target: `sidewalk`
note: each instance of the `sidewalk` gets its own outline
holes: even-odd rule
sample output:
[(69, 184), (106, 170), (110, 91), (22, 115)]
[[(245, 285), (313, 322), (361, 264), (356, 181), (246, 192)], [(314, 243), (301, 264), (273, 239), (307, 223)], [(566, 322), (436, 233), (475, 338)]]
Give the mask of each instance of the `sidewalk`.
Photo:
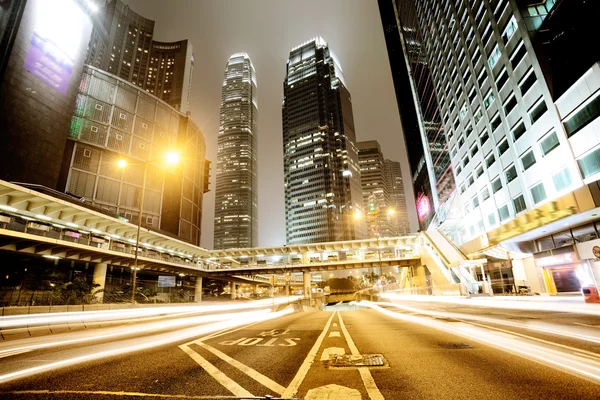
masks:
[(471, 306), (486, 307), (508, 309), (542, 311), (547, 311), (576, 313), (594, 315), (600, 316), (600, 304), (585, 303), (583, 296), (484, 296), (479, 296), (470, 298), (457, 296), (436, 296), (414, 295), (402, 295), (391, 293), (386, 293), (381, 295), (381, 299), (387, 299), (391, 301), (408, 301), (433, 302)]

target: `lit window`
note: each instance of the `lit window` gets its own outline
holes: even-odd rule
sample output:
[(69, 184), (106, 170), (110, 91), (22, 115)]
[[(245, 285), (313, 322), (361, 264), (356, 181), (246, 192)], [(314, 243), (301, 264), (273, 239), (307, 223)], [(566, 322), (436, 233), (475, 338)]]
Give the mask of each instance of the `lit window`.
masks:
[(572, 136), (580, 130), (582, 129), (594, 120), (600, 115), (600, 92), (598, 92), (595, 97), (584, 106), (567, 119), (564, 123), (565, 128), (567, 132), (568, 137)]
[(503, 205), (505, 206), (500, 207), (498, 211), (499, 215), (499, 218), (501, 222), (509, 218), (510, 216), (508, 208), (508, 205)]
[(564, 168), (564, 169), (557, 173), (552, 177), (555, 188), (557, 192), (559, 192), (569, 187), (572, 183), (572, 179), (570, 171), (568, 168)]
[(537, 204), (541, 202), (547, 198), (547, 196), (543, 182), (540, 182), (540, 183), (534, 186), (530, 189), (530, 191), (532, 198), (534, 204)]
[(494, 68), (500, 58), (501, 54), (500, 46), (497, 43), (496, 45), (492, 51), (490, 56), (488, 59), (488, 66), (492, 69)]
[(582, 174), (584, 178), (588, 178), (600, 172), (600, 148), (597, 149), (588, 154), (577, 161)]
[(517, 24), (515, 16), (513, 15), (508, 22), (503, 32), (502, 37), (505, 44), (510, 40), (516, 31), (517, 29)]
[(548, 154), (554, 149), (559, 146), (560, 143), (556, 134), (553, 130), (552, 132), (547, 135), (542, 139), (540, 141), (540, 149), (542, 156), (546, 156)]
[(490, 89), (488, 93), (486, 95), (484, 99), (484, 105), (487, 110), (495, 100), (492, 90)]

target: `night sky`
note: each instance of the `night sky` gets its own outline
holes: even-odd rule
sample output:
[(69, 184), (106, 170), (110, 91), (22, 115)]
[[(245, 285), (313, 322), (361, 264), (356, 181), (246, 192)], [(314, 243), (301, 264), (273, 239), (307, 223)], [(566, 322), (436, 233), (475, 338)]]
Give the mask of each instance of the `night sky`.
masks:
[[(225, 65), (231, 53), (248, 52), (256, 70), (258, 87), (258, 110), (259, 246), (285, 244), (285, 232), (281, 106), (287, 57), (291, 48), (317, 36), (323, 36), (341, 64), (352, 98), (357, 140), (379, 140), (386, 158), (401, 162), (412, 231), (417, 231), (417, 223), (410, 177), (404, 142), (378, 8), (375, 0), (170, 0), (123, 0), (136, 12), (155, 21), (154, 41), (171, 41), (189, 39), (193, 46), (195, 58), (191, 102), (192, 118), (203, 132), (207, 143), (207, 158), (212, 161), (215, 168), (221, 89)], [(204, 196), (202, 232), (202, 246), (212, 249), (213, 231), (215, 169), (211, 172), (211, 191)]]

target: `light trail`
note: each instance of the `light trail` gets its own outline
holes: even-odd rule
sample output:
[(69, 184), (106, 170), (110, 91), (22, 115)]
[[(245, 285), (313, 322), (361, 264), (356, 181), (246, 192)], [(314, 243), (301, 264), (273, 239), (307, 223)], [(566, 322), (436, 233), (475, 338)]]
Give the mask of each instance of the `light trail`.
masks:
[(429, 327), (472, 340), (519, 356), (551, 367), (583, 377), (597, 384), (600, 383), (600, 359), (596, 360), (584, 356), (557, 350), (550, 347), (529, 343), (524, 339), (505, 333), (500, 334), (492, 332), (487, 329), (460, 322), (452, 324), (424, 317), (420, 317), (399, 313), (384, 309), (371, 302), (362, 301), (361, 304), (392, 318), (414, 323)]
[[(11, 347), (0, 350), (0, 358), (16, 355), (26, 351), (69, 345), (101, 340), (134, 334), (145, 333), (160, 330), (171, 329), (189, 325), (199, 324), (229, 320), (231, 315), (240, 315), (239, 314), (214, 314), (206, 316), (202, 316), (183, 318), (175, 320), (161, 321), (153, 322), (141, 327), (133, 328), (128, 327), (116, 328), (111, 328), (111, 330), (117, 330), (117, 332), (99, 334), (82, 338), (72, 339), (54, 342), (42, 343), (18, 347)], [(47, 336), (46, 338), (52, 340), (53, 336)]]
[(277, 318), (295, 312), (290, 307), (285, 310), (274, 312), (269, 309), (227, 314), (228, 319), (223, 321), (213, 323), (197, 327), (189, 328), (173, 333), (164, 334), (153, 337), (137, 338), (136, 344), (118, 348), (96, 352), (49, 363), (8, 373), (0, 376), (0, 383), (3, 383), (40, 373), (78, 364), (84, 362), (103, 359), (157, 347), (174, 343), (220, 330), (229, 329), (246, 324)]
[(506, 297), (501, 299), (499, 297), (477, 298), (468, 298), (448, 296), (403, 295), (395, 293), (386, 292), (380, 296), (392, 300), (404, 300), (418, 302), (424, 302), (454, 304), (468, 306), (520, 310), (537, 311), (574, 313), (600, 316), (600, 305), (586, 303), (579, 297), (570, 299), (562, 298), (552, 298), (536, 296), (527, 297), (523, 296)]
[(450, 312), (425, 310), (413, 307), (401, 305), (396, 303), (384, 302), (375, 302), (376, 305), (393, 307), (407, 311), (435, 317), (450, 318), (460, 320), (475, 321), (513, 327), (554, 335), (563, 336), (568, 338), (572, 338), (594, 343), (600, 344), (600, 337), (581, 334), (574, 330), (545, 327), (492, 318), (469, 314), (454, 313)]
[[(128, 309), (75, 312), (56, 313), (46, 314), (33, 314), (9, 316), (0, 317), (0, 329), (5, 329), (26, 326), (35, 326), (51, 324), (78, 323), (87, 323), (126, 319), (140, 318), (159, 315), (168, 315), (186, 313), (202, 313), (267, 307), (273, 305), (273, 299), (264, 299), (255, 301), (240, 303), (230, 303), (222, 305), (175, 306), (163, 307), (155, 307)], [(280, 305), (288, 302), (287, 298), (274, 299), (275, 305)], [(295, 296), (290, 298), (290, 302), (294, 301), (300, 297)]]

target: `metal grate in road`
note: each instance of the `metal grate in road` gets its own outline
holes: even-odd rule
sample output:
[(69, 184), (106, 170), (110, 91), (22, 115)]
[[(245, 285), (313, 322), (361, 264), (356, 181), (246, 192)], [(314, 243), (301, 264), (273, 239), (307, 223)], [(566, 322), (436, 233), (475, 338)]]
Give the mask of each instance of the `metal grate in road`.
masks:
[(374, 354), (352, 355), (340, 355), (332, 354), (328, 362), (329, 367), (376, 367), (385, 366), (386, 362), (382, 354)]
[(474, 347), (470, 345), (463, 343), (440, 343), (439, 346), (445, 349), (471, 349)]

